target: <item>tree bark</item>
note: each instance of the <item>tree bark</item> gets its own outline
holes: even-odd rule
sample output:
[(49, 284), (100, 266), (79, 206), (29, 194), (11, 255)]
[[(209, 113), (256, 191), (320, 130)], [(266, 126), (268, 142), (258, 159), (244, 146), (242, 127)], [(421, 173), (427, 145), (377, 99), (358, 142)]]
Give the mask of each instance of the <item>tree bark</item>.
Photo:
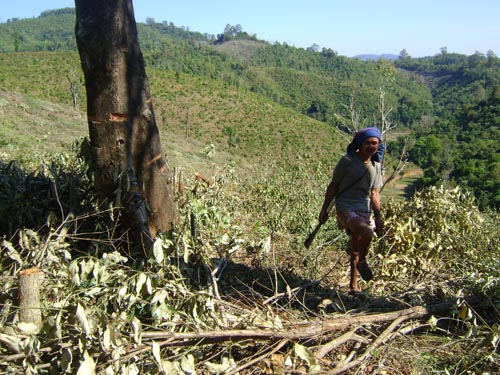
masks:
[(40, 301), (40, 285), (42, 278), (42, 274), (37, 267), (21, 270), (20, 272), (18, 282), (18, 292), (19, 314), (19, 321), (25, 323), (31, 323), (35, 325), (38, 331), (42, 326), (42, 315)]
[(173, 196), (172, 175), (163, 156), (159, 131), (157, 127), (142, 55), (139, 44), (132, 0), (75, 0), (76, 10), (76, 39), (85, 78), (89, 132), (95, 176), (95, 187), (101, 197), (111, 202), (119, 202), (123, 205), (122, 216), (124, 226), (133, 242), (148, 250), (152, 243), (152, 239), (157, 233), (170, 231), (178, 218)]

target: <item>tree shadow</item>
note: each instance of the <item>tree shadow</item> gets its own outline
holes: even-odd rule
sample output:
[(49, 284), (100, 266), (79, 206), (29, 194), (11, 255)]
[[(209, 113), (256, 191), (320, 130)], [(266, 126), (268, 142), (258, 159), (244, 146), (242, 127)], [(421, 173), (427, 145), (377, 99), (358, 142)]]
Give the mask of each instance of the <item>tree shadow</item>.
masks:
[(52, 203), (52, 199), (47, 199), (51, 194), (51, 181), (45, 173), (41, 172), (32, 172), (28, 171), (15, 161), (0, 161), (0, 211), (3, 213), (0, 216), (0, 237), (4, 236), (10, 239), (19, 228), (41, 228), (45, 223), (48, 215), (55, 207)]
[(415, 179), (410, 183), (405, 186), (403, 190), (403, 194), (406, 200), (407, 199), (411, 199), (423, 186), (423, 184), (420, 178), (416, 179)]
[(84, 139), (68, 146), (71, 150), (70, 154), (60, 154), (47, 157), (35, 167), (27, 167), (22, 163), (15, 160), (0, 160), (0, 213), (0, 236), (11, 238), (19, 229), (24, 228), (39, 231), (47, 228), (48, 221), (58, 226), (70, 213), (77, 215), (83, 212), (89, 212), (93, 207), (95, 194), (93, 189), (93, 185), (89, 182), (91, 178), (88, 159), (86, 155), (87, 141)]
[(361, 292), (354, 296), (349, 293), (347, 282), (349, 259), (344, 252), (336, 251), (331, 254), (331, 271), (317, 279), (306, 278), (283, 267), (263, 267), (253, 264), (248, 259), (243, 262), (238, 262), (230, 260), (213, 259), (210, 266), (199, 264), (194, 272), (191, 266), (189, 272), (183, 271), (185, 277), (189, 277), (195, 287), (206, 288), (216, 288), (220, 298), (245, 306), (262, 308), (269, 307), (277, 309), (291, 309), (309, 316), (328, 313), (345, 313), (354, 309), (368, 310), (370, 308), (377, 308), (376, 299), (366, 290)]

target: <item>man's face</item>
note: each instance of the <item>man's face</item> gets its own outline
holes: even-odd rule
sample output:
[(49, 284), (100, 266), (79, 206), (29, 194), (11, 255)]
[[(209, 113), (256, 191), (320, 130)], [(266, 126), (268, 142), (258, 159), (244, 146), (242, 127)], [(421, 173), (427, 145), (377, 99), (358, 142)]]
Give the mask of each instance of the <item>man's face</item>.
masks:
[(370, 137), (365, 140), (362, 144), (361, 149), (360, 147), (360, 152), (366, 155), (371, 157), (372, 156), (377, 152), (379, 145), (379, 139), (375, 137)]

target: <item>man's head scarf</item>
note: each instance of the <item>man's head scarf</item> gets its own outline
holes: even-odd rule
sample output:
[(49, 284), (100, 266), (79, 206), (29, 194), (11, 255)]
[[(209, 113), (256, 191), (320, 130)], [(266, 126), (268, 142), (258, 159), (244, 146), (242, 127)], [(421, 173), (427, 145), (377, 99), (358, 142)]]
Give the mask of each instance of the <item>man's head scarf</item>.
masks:
[(375, 127), (368, 127), (356, 132), (352, 141), (347, 148), (347, 154), (352, 156), (361, 146), (365, 140), (369, 138), (374, 137), (379, 139), (379, 147), (376, 154), (372, 156), (371, 160), (377, 162), (381, 162), (382, 158), (385, 148), (384, 144), (382, 142), (382, 138), (381, 133), (379, 129)]

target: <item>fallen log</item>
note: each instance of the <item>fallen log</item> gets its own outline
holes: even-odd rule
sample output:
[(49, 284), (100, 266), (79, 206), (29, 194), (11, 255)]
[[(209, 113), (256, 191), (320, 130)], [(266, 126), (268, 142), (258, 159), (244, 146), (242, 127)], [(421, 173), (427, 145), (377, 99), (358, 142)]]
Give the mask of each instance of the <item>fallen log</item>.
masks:
[(404, 321), (410, 319), (422, 318), (434, 314), (447, 312), (456, 305), (457, 299), (451, 301), (433, 305), (412, 307), (407, 309), (389, 312), (374, 314), (368, 314), (337, 316), (333, 319), (316, 321), (301, 323), (282, 329), (254, 329), (232, 330), (210, 330), (191, 332), (147, 331), (142, 332), (142, 339), (150, 339), (191, 340), (202, 339), (212, 341), (218, 341), (244, 339), (252, 338), (255, 339), (274, 339), (278, 340), (283, 339), (294, 340), (308, 339), (325, 335), (333, 331), (339, 331), (344, 330), (352, 326), (356, 326), (394, 321), (400, 318)]

